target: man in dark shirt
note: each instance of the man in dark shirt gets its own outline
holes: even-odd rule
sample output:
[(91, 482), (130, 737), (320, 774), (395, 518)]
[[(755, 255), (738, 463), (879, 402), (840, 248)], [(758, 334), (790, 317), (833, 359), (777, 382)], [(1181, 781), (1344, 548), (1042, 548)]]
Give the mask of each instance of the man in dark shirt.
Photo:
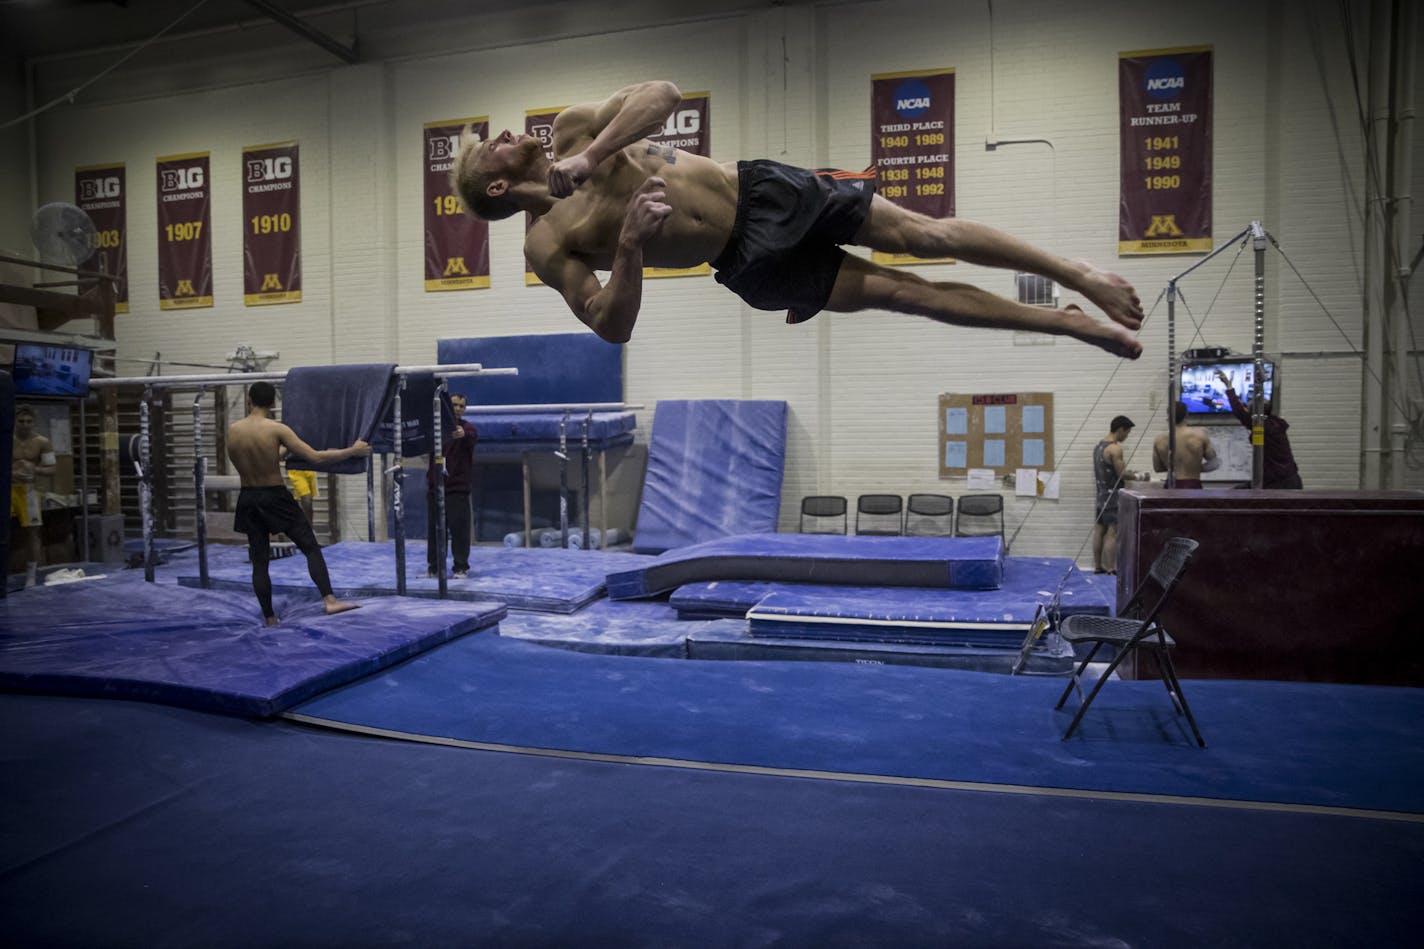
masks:
[[(1269, 489), (1301, 489), (1303, 486), (1287, 434), (1290, 423), (1274, 414), (1272, 400), (1265, 400), (1263, 404), (1264, 451), (1263, 487)], [(1234, 389), (1231, 381), (1224, 372), (1218, 369), (1215, 376), (1224, 384), (1233, 415), (1249, 430), (1252, 426), (1252, 414), (1250, 409), (1244, 405)]]
[[(471, 540), (471, 510), (470, 497), (473, 468), (474, 447), (478, 437), (476, 427), (462, 417), (468, 402), (463, 395), (451, 394), (450, 401), (456, 420), (454, 427), (444, 432), (443, 446), (445, 470), (444, 482), (446, 527), (453, 557), (453, 578), (462, 579), (468, 575)], [(432, 465), (427, 473), (427, 548), (428, 576), (435, 576), (439, 560), (437, 548), (437, 525), (439, 499), (436, 493), (436, 466)]]

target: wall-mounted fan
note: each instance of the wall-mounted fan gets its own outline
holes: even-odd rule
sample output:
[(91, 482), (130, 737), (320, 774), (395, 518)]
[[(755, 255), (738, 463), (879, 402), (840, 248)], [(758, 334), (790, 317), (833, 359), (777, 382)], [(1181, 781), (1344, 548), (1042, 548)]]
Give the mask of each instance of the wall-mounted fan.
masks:
[(92, 256), (97, 246), (96, 229), (88, 214), (77, 206), (62, 201), (42, 205), (34, 214), (31, 224), (31, 239), (43, 262), (73, 267), (78, 267)]

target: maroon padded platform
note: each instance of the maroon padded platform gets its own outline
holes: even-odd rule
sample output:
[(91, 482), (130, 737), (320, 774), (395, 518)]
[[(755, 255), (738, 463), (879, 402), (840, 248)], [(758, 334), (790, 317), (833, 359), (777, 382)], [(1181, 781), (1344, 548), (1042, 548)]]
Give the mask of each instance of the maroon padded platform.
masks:
[(1261, 679), (1424, 686), (1424, 610), (1424, 492), (1133, 489), (1120, 492), (1118, 606), (1124, 606), (1168, 537), (1186, 535), (1202, 545), (1163, 613), (1164, 624), (1179, 644), (1174, 660), (1182, 677)]

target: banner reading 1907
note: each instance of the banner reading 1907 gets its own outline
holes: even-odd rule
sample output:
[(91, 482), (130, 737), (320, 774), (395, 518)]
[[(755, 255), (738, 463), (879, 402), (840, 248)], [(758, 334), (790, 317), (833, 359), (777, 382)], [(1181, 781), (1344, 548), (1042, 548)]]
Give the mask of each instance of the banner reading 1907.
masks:
[(243, 148), (244, 304), (251, 306), (299, 302), (301, 297), (300, 219), (298, 145), (294, 142)]
[(115, 312), (120, 314), (129, 312), (127, 274), (126, 198), (126, 168), (123, 163), (78, 167), (75, 173), (75, 204), (88, 214), (96, 229), (97, 245), (93, 257), (80, 264), (81, 269), (98, 270), (119, 277), (115, 287)]
[(1204, 252), (1212, 250), (1211, 186), (1212, 178), (1212, 48), (1204, 46), (1120, 53), (1119, 74), (1120, 114), (1120, 208), (1119, 253), (1136, 255)]
[(450, 186), (450, 173), (463, 129), (467, 126), (482, 140), (489, 136), (489, 117), (426, 122), (423, 132), (425, 264), (424, 277), (426, 291), (446, 291), (489, 288), (490, 282), (489, 227), (487, 222), (474, 219), (466, 213), (461, 199)]
[(209, 152), (162, 157), (156, 160), (157, 182), (159, 300), (160, 310), (213, 307), (213, 277), (211, 261)]
[[(872, 75), (871, 121), (872, 159), (877, 172), (877, 193), (901, 207), (937, 218), (954, 217), (954, 69), (929, 70)], [(871, 257), (877, 262), (894, 265), (935, 262), (908, 255), (874, 252)]]

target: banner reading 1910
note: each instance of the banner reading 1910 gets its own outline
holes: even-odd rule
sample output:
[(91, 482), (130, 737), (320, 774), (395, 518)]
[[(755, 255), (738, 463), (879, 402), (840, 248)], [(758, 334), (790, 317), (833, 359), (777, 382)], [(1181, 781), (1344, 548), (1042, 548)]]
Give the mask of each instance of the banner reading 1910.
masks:
[(1204, 252), (1212, 250), (1211, 186), (1212, 182), (1212, 49), (1204, 46), (1121, 53), (1119, 68), (1120, 118), (1120, 208), (1119, 253), (1136, 255)]
[(466, 213), (461, 199), (450, 186), (450, 173), (463, 129), (467, 126), (482, 140), (489, 136), (489, 117), (426, 122), (423, 132), (425, 264), (424, 278), (426, 291), (447, 291), (488, 288), (490, 284), (489, 228), (487, 222), (473, 218)]
[(213, 277), (211, 260), (209, 152), (162, 157), (156, 160), (157, 182), (159, 304), (162, 310), (213, 307)]
[[(872, 159), (877, 172), (877, 193), (901, 207), (937, 218), (954, 217), (954, 69), (929, 70), (872, 75), (871, 121)], [(908, 255), (873, 252), (875, 262), (894, 265), (935, 262)]]
[(120, 278), (115, 285), (115, 312), (120, 314), (129, 312), (127, 274), (126, 198), (126, 168), (123, 163), (78, 167), (75, 174), (75, 204), (88, 214), (96, 229), (97, 246), (93, 257), (80, 264), (81, 269), (99, 270)]
[(299, 302), (301, 298), (300, 218), (298, 145), (293, 142), (243, 148), (244, 304), (251, 306)]

